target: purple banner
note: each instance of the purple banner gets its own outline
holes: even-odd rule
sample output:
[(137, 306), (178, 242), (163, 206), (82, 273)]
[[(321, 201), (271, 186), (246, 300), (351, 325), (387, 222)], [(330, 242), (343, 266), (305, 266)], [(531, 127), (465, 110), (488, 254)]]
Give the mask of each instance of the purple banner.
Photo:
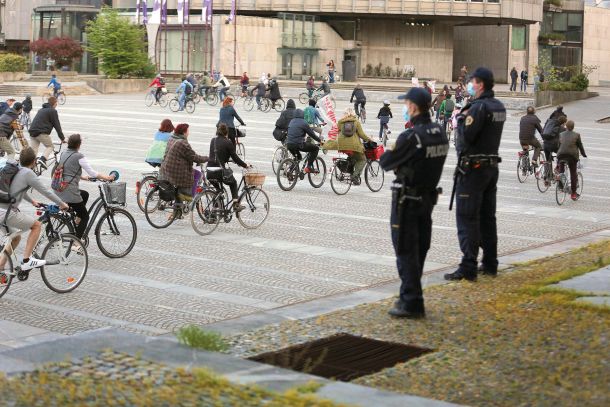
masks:
[(234, 21), (236, 12), (236, 0), (232, 0), (231, 7), (231, 11), (229, 16), (227, 20), (227, 23), (230, 23)]
[(212, 21), (212, 0), (203, 0), (202, 9), (201, 20), (204, 24), (209, 25), (211, 25)]
[(145, 26), (148, 22), (148, 13), (147, 8), (148, 10), (147, 4), (147, 0), (140, 0), (140, 4), (142, 11), (143, 19), (142, 17), (142, 22)]
[(161, 0), (161, 23), (163, 24), (167, 24), (167, 0)]

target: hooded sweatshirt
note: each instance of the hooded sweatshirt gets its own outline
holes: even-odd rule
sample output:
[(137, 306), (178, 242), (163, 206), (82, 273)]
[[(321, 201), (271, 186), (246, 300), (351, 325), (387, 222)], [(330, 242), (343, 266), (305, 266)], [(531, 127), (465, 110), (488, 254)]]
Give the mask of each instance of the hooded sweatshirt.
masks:
[(18, 119), (19, 115), (13, 108), (8, 108), (0, 117), (0, 137), (4, 137), (8, 138), (12, 135), (14, 130), (11, 125), (12, 122)]
[(37, 113), (32, 122), (29, 129), (29, 132), (32, 137), (36, 137), (42, 134), (50, 134), (54, 128), (62, 142), (65, 138), (65, 137), (62, 131), (58, 116), (57, 110), (49, 105), (48, 103), (45, 103)]
[(320, 138), (304, 119), (304, 113), (301, 109), (296, 109), (294, 118), (291, 121), (288, 128), (287, 144), (298, 145), (302, 145), (305, 141), (306, 134), (313, 139), (320, 142)]

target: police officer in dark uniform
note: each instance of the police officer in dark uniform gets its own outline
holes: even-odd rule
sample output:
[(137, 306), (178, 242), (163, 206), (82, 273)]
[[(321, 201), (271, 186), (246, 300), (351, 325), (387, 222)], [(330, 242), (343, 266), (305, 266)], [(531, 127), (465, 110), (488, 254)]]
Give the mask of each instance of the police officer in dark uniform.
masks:
[(431, 96), (424, 88), (412, 88), (407, 94), (398, 98), (406, 100), (403, 114), (405, 121), (410, 121), (415, 125), (398, 136), (394, 149), (383, 154), (380, 160), (381, 167), (386, 171), (393, 170), (396, 176), (392, 189), (391, 235), (397, 259), (398, 273), (401, 279), (400, 296), (388, 314), (396, 317), (415, 318), (423, 318), (425, 313), (421, 281), (425, 259), (430, 246), (432, 227), (432, 212), (440, 191), (437, 187), (449, 147), (448, 140), (444, 131), (440, 125), (432, 122), (430, 116)]
[[(467, 89), (474, 99), (463, 108), (458, 118), (456, 149), (458, 153), (458, 164), (456, 169), (450, 207), (456, 198), (456, 215), (459, 243), (463, 256), (458, 269), (454, 272), (444, 276), (446, 280), (476, 280), (478, 271), (491, 276), (497, 275), (498, 262), (497, 256), (496, 196), (499, 171), (498, 165), (501, 161), (498, 152), (506, 116), (506, 109), (500, 101), (494, 98), (494, 78), (491, 70), (480, 67), (474, 71)], [(483, 251), (482, 266), (477, 269), (479, 246)]]

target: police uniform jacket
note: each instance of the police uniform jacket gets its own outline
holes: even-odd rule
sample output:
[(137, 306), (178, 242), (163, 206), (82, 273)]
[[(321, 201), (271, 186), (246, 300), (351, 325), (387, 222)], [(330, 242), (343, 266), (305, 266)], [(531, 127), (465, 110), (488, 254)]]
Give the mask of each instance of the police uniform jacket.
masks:
[(490, 90), (482, 93), (480, 97), (467, 104), (462, 110), (458, 119), (458, 126), (456, 146), (459, 156), (484, 155), (498, 155), (499, 148), (504, 124), (506, 119), (506, 110), (503, 104), (494, 97), (494, 92)]

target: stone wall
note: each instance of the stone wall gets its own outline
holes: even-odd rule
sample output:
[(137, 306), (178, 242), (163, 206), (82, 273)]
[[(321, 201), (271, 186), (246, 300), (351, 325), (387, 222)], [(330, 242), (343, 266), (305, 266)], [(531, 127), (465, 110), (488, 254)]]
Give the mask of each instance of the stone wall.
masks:
[(145, 92), (152, 79), (87, 79), (86, 82), (88, 86), (103, 94), (112, 93), (124, 93)]
[[(509, 71), (509, 57), (508, 52), (510, 48), (510, 43), (509, 26), (486, 25), (488, 26), (454, 26), (453, 79), (457, 80), (460, 69), (465, 64), (471, 73), (477, 66), (485, 66), (493, 71), (497, 83), (507, 83)], [(475, 42), (472, 38), (479, 38), (483, 42)]]
[(584, 91), (579, 92), (577, 91), (570, 92), (554, 91), (540, 91), (535, 94), (535, 107), (548, 106), (553, 106), (563, 104), (568, 102), (586, 99), (593, 97), (599, 96), (599, 94), (594, 92)]
[(585, 6), (584, 16), (583, 57), (583, 63), (587, 65), (597, 65), (598, 69), (593, 72), (589, 77), (591, 86), (610, 86), (610, 9), (595, 7)]
[(0, 72), (0, 83), (8, 82), (19, 81), (23, 80), (26, 76), (26, 72)]

